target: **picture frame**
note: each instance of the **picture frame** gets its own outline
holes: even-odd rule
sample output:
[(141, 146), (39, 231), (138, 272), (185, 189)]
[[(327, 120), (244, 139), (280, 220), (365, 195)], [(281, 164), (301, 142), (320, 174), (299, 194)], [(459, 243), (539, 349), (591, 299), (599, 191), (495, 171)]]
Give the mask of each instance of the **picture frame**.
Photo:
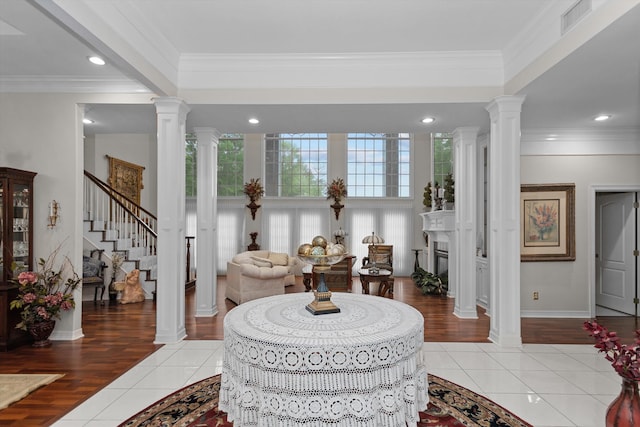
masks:
[(575, 261), (575, 184), (521, 184), (520, 207), (521, 220), (520, 237), (521, 262), (550, 261)]
[(109, 161), (109, 173), (108, 184), (123, 195), (130, 201), (134, 202), (136, 205), (140, 205), (141, 191), (144, 187), (143, 182), (143, 172), (145, 167), (106, 155)]

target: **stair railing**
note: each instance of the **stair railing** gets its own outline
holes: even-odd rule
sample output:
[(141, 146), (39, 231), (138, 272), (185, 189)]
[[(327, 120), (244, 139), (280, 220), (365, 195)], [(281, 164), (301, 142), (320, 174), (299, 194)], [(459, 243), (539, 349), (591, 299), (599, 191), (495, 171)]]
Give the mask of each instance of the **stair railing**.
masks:
[(118, 239), (128, 239), (131, 247), (144, 248), (144, 255), (156, 255), (157, 229), (157, 218), (153, 214), (129, 199), (124, 195), (85, 170), (84, 188), (85, 214), (87, 219), (104, 223), (104, 231), (108, 230), (115, 236), (105, 236), (107, 240)]

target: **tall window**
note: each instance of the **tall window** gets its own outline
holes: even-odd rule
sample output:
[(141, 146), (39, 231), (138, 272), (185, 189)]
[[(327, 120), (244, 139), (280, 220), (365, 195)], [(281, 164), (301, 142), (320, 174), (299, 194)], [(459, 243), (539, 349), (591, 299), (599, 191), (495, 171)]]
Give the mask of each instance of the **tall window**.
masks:
[(347, 169), (347, 190), (349, 197), (410, 197), (410, 136), (406, 133), (393, 134), (373, 133), (349, 133), (348, 138)]
[(265, 139), (266, 146), (265, 155), (265, 168), (266, 172), (265, 191), (266, 196), (293, 197), (305, 196), (310, 197), (318, 197), (323, 196), (327, 181), (327, 147), (328, 141), (326, 133), (298, 133), (294, 134), (266, 134)]
[(453, 172), (452, 164), (453, 160), (453, 141), (451, 135), (442, 133), (432, 133), (433, 149), (433, 160), (434, 186), (436, 182), (442, 189), (444, 186), (445, 178), (448, 174)]
[(244, 135), (240, 134), (224, 134), (219, 138), (218, 151), (218, 196), (243, 196), (243, 191), (244, 150)]
[[(240, 134), (224, 134), (219, 138), (218, 151), (218, 196), (241, 196), (243, 188), (244, 150), (243, 152), (244, 139), (244, 135)], [(187, 197), (195, 197), (197, 194), (197, 139), (195, 134), (187, 134), (185, 143), (186, 159), (186, 166), (185, 170), (186, 176), (185, 184)]]
[(197, 194), (197, 140), (195, 134), (187, 134), (185, 144), (185, 175), (186, 197), (195, 197)]

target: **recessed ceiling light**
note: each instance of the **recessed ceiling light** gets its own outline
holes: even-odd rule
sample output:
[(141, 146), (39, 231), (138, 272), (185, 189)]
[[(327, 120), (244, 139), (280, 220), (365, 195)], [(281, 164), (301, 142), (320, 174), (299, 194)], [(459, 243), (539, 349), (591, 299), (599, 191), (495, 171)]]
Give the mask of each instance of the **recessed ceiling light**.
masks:
[(256, 118), (251, 118), (247, 121), (251, 124), (259, 124), (259, 120)]
[(426, 118), (422, 119), (422, 123), (427, 124), (433, 123), (435, 120), (435, 118), (431, 117), (424, 117)]
[(597, 116), (593, 119), (596, 121), (605, 121), (612, 117), (613, 116), (609, 115), (604, 114), (602, 115)]
[(86, 118), (84, 118), (83, 121), (84, 124), (90, 124), (94, 123), (94, 121), (90, 119)]
[(104, 65), (107, 63), (101, 57), (95, 56), (91, 56), (87, 58), (90, 62), (96, 65)]

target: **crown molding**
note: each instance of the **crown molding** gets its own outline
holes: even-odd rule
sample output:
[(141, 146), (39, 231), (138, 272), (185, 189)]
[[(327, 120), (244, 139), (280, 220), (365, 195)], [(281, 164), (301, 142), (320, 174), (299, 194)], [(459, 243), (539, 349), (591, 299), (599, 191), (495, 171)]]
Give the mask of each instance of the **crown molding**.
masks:
[[(523, 130), (521, 137), (521, 156), (550, 155), (640, 155), (640, 129), (631, 128), (612, 130), (558, 129), (547, 129)], [(545, 139), (553, 134), (556, 140), (550, 141)]]
[(410, 52), (388, 53), (324, 54), (185, 54), (180, 57), (179, 86), (181, 90), (200, 89), (223, 89), (249, 87), (256, 88), (329, 88), (421, 87), (489, 87), (502, 86), (504, 82), (502, 54), (497, 51), (462, 51), (458, 52)]
[(136, 81), (130, 79), (116, 78), (106, 78), (67, 76), (29, 76), (22, 75), (18, 76), (4, 76), (0, 77), (0, 93), (151, 93), (147, 88)]

